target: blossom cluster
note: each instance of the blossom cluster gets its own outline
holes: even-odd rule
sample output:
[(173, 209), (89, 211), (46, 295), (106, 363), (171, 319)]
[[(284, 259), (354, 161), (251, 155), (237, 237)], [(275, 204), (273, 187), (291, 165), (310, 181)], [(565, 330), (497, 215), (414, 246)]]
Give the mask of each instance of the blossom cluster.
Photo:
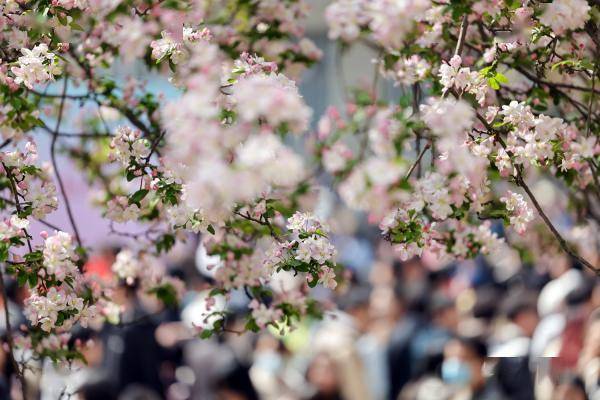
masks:
[(400, 84), (405, 85), (411, 85), (424, 80), (427, 76), (431, 69), (431, 66), (429, 62), (418, 55), (413, 55), (407, 58), (399, 58), (393, 66), (391, 71), (386, 70), (384, 65), (382, 63), (382, 75), (389, 76)]
[(54, 79), (54, 77), (61, 74), (62, 70), (57, 57), (54, 53), (50, 52), (47, 44), (41, 43), (30, 49), (25, 48), (21, 49), (22, 56), (18, 58), (15, 66), (11, 67), (11, 71), (14, 75), (14, 83), (18, 85), (22, 84), (31, 90), (36, 85), (45, 83)]
[(550, 27), (558, 35), (563, 34), (568, 30), (572, 30), (582, 28), (590, 16), (589, 13), (591, 8), (586, 0), (557, 0), (548, 4), (540, 18), (540, 22)]
[(265, 266), (277, 269), (280, 268), (286, 270), (288, 261), (294, 267), (299, 267), (295, 265), (296, 261), (302, 262), (307, 265), (308, 281), (314, 286), (318, 282), (323, 283), (327, 287), (333, 289), (337, 286), (333, 269), (333, 260), (336, 254), (336, 250), (327, 237), (327, 229), (313, 214), (297, 212), (288, 221), (287, 228), (297, 235), (297, 239), (283, 243), (277, 243), (275, 247), (264, 262)]
[(425, 249), (436, 255), (441, 260), (448, 260), (472, 258), (478, 254), (490, 254), (499, 249), (503, 241), (497, 234), (492, 231), (489, 223), (485, 223), (475, 226), (456, 220), (448, 220), (445, 226), (440, 226), (435, 222), (428, 222), (414, 209), (405, 210), (397, 209), (385, 218), (380, 225), (383, 234), (392, 242), (401, 260), (407, 260), (417, 256), (421, 256)]
[(176, 278), (167, 275), (164, 264), (158, 259), (147, 253), (136, 253), (129, 249), (123, 249), (117, 255), (115, 261), (112, 266), (112, 270), (115, 274), (117, 278), (123, 280), (128, 285), (132, 285), (137, 282), (141, 290), (146, 293), (155, 293), (160, 300), (169, 305), (174, 304), (180, 301), (183, 294), (184, 285), (182, 281)]
[(210, 32), (207, 28), (197, 31), (189, 27), (183, 27), (182, 38), (181, 42), (174, 39), (172, 34), (164, 30), (161, 33), (161, 38), (150, 43), (150, 47), (152, 48), (152, 58), (159, 62), (166, 57), (175, 65), (185, 62), (189, 56), (185, 49), (185, 44), (192, 43), (195, 41), (203, 39), (210, 39)]
[(126, 126), (122, 126), (116, 129), (115, 135), (112, 139), (110, 146), (112, 150), (110, 155), (111, 159), (119, 161), (125, 167), (129, 166), (132, 160), (139, 164), (150, 155), (150, 142), (146, 139), (141, 137), (141, 132), (132, 129)]
[(363, 29), (368, 29), (372, 38), (384, 47), (391, 49), (398, 49), (403, 45), (406, 38), (415, 27), (415, 21), (425, 20), (425, 14), (431, 6), (430, 0), (413, 0), (401, 2), (386, 0), (338, 0), (329, 5), (326, 11), (326, 16), (329, 27), (329, 38), (334, 39), (340, 38), (345, 41), (352, 41), (358, 38)]
[[(400, 119), (404, 118), (396, 107), (378, 107), (371, 105), (352, 104), (347, 109), (350, 122), (344, 121), (336, 108), (331, 107), (320, 120), (317, 129), (318, 150), (325, 170), (339, 178), (339, 193), (344, 202), (354, 208), (370, 212), (375, 216), (384, 216), (387, 210), (395, 195), (387, 196), (389, 192), (397, 188), (407, 170), (407, 166), (397, 155), (395, 149), (402, 146), (406, 132)], [(358, 127), (366, 132), (363, 149), (356, 151), (351, 141), (351, 132)]]
[[(39, 326), (44, 332), (51, 332), (56, 331), (60, 332), (69, 331), (76, 322), (85, 327), (90, 321), (97, 317), (96, 307), (92, 302), (85, 284), (83, 276), (76, 265), (77, 256), (74, 250), (71, 236), (64, 232), (55, 232), (54, 236), (49, 236), (45, 241), (42, 257), (42, 264), (39, 270), (32, 272), (41, 277), (39, 284), (32, 288), (32, 295), (26, 299), (24, 313), (33, 326)], [(47, 288), (48, 277), (53, 284), (51, 287)]]
[(487, 86), (483, 77), (477, 71), (473, 71), (468, 67), (461, 67), (462, 61), (461, 57), (458, 55), (454, 55), (447, 64), (445, 63), (441, 65), (439, 70), (440, 82), (443, 86), (443, 93), (446, 93), (449, 89), (454, 89), (461, 94), (465, 92), (474, 95), (478, 103), (482, 106), (485, 102), (485, 97), (487, 89)]
[(474, 110), (466, 101), (449, 98), (438, 98), (432, 97), (428, 99), (426, 104), (421, 105), (420, 109), (422, 113), (422, 120), (435, 135), (442, 136), (455, 137), (463, 134), (472, 127), (474, 118)]
[(306, 130), (311, 113), (310, 109), (304, 103), (299, 94), (294, 82), (280, 74), (254, 74), (241, 78), (233, 87), (233, 99), (237, 113), (243, 122), (253, 122), (263, 118), (271, 127), (279, 127), (283, 125), (294, 133), (300, 133)]
[(0, 241), (4, 242), (8, 242), (14, 238), (21, 238), (25, 237), (25, 230), (29, 225), (29, 221), (25, 219), (22, 219), (15, 215), (12, 215), (11, 217), (4, 220), (0, 222)]
[[(182, 200), (190, 210), (201, 212), (206, 220), (218, 225), (225, 216), (230, 215), (235, 205), (249, 202), (278, 188), (292, 188), (303, 179), (303, 163), (301, 158), (285, 145), (276, 133), (276, 129), (299, 133), (307, 128), (311, 112), (303, 101), (293, 81), (273, 71), (275, 67), (260, 60), (243, 55), (232, 74), (228, 74), (227, 79), (234, 81), (225, 89), (229, 94), (223, 94), (220, 82), (226, 78), (221, 75), (223, 56), (212, 43), (200, 42), (192, 46), (190, 64), (195, 60), (203, 66), (201, 72), (187, 71), (180, 78), (191, 89), (177, 100), (164, 106), (163, 114), (168, 135), (168, 150), (165, 156), (165, 163), (177, 181), (182, 184)], [(228, 117), (223, 125), (221, 109)], [(199, 133), (195, 128), (199, 126), (205, 126)]]
[(504, 203), (508, 212), (509, 210), (510, 223), (519, 234), (523, 234), (527, 228), (527, 224), (533, 220), (533, 212), (524, 199), (522, 195), (511, 191), (508, 191), (505, 197), (500, 198), (500, 201)]
[(27, 141), (24, 152), (16, 148), (14, 151), (0, 152), (1, 171), (5, 173), (10, 173), (10, 178), (14, 184), (11, 190), (13, 192), (11, 198), (18, 197), (23, 201), (24, 205), (21, 217), (28, 215), (32, 215), (37, 219), (43, 218), (50, 213), (57, 209), (58, 203), (56, 187), (51, 177), (53, 171), (51, 166), (47, 162), (38, 167), (38, 156), (37, 147), (33, 142)]

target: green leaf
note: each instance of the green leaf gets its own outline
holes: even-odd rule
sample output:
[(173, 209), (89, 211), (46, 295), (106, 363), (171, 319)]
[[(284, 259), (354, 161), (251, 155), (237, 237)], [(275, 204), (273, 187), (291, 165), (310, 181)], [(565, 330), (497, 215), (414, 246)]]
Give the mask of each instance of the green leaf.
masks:
[(149, 191), (146, 189), (140, 189), (130, 196), (129, 200), (129, 204), (139, 204), (145, 197), (148, 193)]
[(175, 238), (173, 235), (169, 234), (165, 234), (160, 240), (156, 242), (155, 246), (158, 253), (161, 253), (162, 251), (166, 252), (170, 250), (175, 243)]
[(133, 180), (137, 177), (135, 174), (134, 170), (128, 170), (126, 176), (127, 181), (129, 181), (129, 182)]
[(28, 279), (28, 275), (24, 272), (20, 272), (18, 275), (17, 280), (18, 286), (20, 287), (24, 286)]
[(507, 84), (509, 81), (507, 77), (501, 73), (499, 72), (497, 72), (495, 76), (496, 81), (503, 84)]
[(170, 284), (164, 284), (164, 285), (154, 288), (149, 291), (150, 293), (154, 293), (158, 299), (162, 301), (166, 306), (172, 306), (177, 304), (177, 293), (174, 287)]
[(492, 89), (496, 90), (500, 89), (500, 86), (498, 82), (495, 78), (488, 78), (488, 83)]
[(312, 280), (308, 282), (309, 287), (312, 288), (316, 287), (319, 281), (318, 273), (314, 272), (310, 275), (312, 275)]
[(215, 234), (215, 230), (213, 226), (209, 224), (207, 228), (207, 231), (213, 235)]
[(201, 332), (200, 337), (202, 339), (206, 339), (210, 338), (213, 334), (213, 330), (206, 329)]
[(247, 322), (245, 326), (246, 329), (253, 332), (258, 332), (260, 331), (260, 327), (257, 324), (254, 318), (250, 317)]
[(34, 273), (29, 274), (28, 278), (28, 282), (30, 287), (33, 288), (37, 285), (38, 280), (38, 276), (36, 272), (32, 272)]
[(8, 247), (7, 243), (3, 242), (1, 242), (0, 245), (0, 262), (5, 262), (8, 258)]

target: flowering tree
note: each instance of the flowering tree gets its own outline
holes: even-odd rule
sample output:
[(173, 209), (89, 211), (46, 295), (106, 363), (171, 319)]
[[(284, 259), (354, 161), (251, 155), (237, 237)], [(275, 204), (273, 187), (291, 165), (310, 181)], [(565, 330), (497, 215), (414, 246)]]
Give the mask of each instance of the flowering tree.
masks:
[[(310, 133), (311, 113), (294, 83), (303, 70), (319, 60), (321, 53), (303, 34), (302, 20), (309, 10), (301, 0), (52, 0), (1, 0), (0, 79), (1, 186), (4, 217), (0, 232), (0, 284), (6, 305), (4, 282), (8, 274), (31, 291), (24, 307), (29, 324), (15, 333), (8, 325), (10, 357), (21, 380), (27, 363), (42, 358), (68, 362), (81, 357), (78, 348), (67, 340), (74, 325), (95, 326), (118, 321), (119, 307), (110, 300), (115, 285), (133, 285), (168, 305), (177, 302), (186, 285), (165, 273), (160, 257), (178, 243), (199, 233), (208, 253), (219, 260), (214, 266), (215, 284), (209, 295), (205, 325), (197, 329), (203, 339), (226, 329), (226, 310), (214, 307), (217, 298), (227, 298), (231, 290), (243, 290), (250, 299), (245, 329), (256, 331), (269, 325), (283, 331), (304, 316), (320, 317), (324, 306), (310, 298), (310, 288), (321, 285), (334, 290), (341, 276), (326, 224), (311, 214), (307, 202), (319, 179), (327, 173), (345, 206), (365, 212), (404, 260), (427, 252), (442, 260), (463, 259), (517, 248), (526, 260), (558, 247), (594, 273), (600, 273), (598, 249), (600, 214), (600, 116), (595, 97), (600, 55), (600, 6), (596, 1), (558, 0), (550, 3), (510, 1), (335, 0), (326, 9), (330, 37), (344, 50), (358, 42), (375, 50), (377, 67), (373, 87), (353, 89), (342, 112), (331, 106)], [(102, 193), (96, 201), (114, 232), (129, 241), (113, 265), (115, 282), (101, 281), (83, 269), (92, 244), (81, 242), (78, 219), (71, 208), (56, 157), (59, 148), (69, 155), (85, 176), (90, 187)], [(149, 73), (164, 75), (179, 95), (167, 99), (134, 78), (116, 79), (110, 73), (134, 61)], [(542, 182), (559, 189), (564, 199), (559, 210), (568, 222), (557, 226), (536, 196), (535, 185)], [(61, 230), (43, 219), (59, 207), (59, 195), (71, 223)], [(49, 135), (50, 162), (39, 162), (35, 137)], [(376, 91), (382, 81), (399, 87), (400, 98), (386, 100)], [(288, 136), (304, 136), (309, 155), (300, 155), (289, 146)], [(143, 234), (127, 234), (118, 227), (131, 220), (144, 225)], [(296, 283), (290, 287), (275, 284), (274, 275), (290, 274)], [(31, 231), (33, 219), (50, 226), (52, 233)], [(497, 226), (503, 222), (509, 229), (499, 237)], [(23, 348), (26, 358), (15, 357), (15, 348)]]

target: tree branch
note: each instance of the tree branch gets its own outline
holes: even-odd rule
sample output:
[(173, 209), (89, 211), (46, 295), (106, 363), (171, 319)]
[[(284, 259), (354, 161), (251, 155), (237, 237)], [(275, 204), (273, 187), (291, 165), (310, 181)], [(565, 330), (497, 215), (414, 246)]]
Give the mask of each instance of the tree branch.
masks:
[[(600, 268), (593, 265), (588, 261), (580, 256), (571, 248), (567, 242), (558, 231), (545, 213), (538, 201), (528, 186), (524, 181), (521, 168), (516, 164), (515, 167), (516, 173), (515, 178), (516, 184), (525, 191), (541, 218), (554, 236), (563, 250), (596, 274), (600, 276)], [(506, 151), (512, 161), (514, 155), (507, 148), (506, 144), (498, 132), (494, 130), (480, 114), (476, 113), (477, 117), (487, 129), (489, 133), (495, 137), (500, 144)]]
[(417, 166), (420, 166), (420, 163), (423, 157), (427, 150), (431, 147), (431, 143), (426, 143), (424, 147), (418, 156), (415, 162), (411, 167), (407, 173), (404, 179), (406, 180), (410, 178), (411, 175)]
[[(1, 163), (6, 173), (7, 177), (9, 181), (9, 186), (14, 198), (14, 203), (18, 217), (22, 210), (21, 205), (19, 199), (19, 195), (16, 183), (15, 182), (15, 178), (11, 170), (3, 163)], [(30, 239), (30, 236), (26, 229), (23, 229), (25, 235), (28, 248), (31, 253), (33, 251)]]
[(573, 257), (582, 264), (598, 275), (600, 275), (600, 269), (591, 264), (591, 263), (580, 256), (573, 250), (571, 248), (566, 241), (554, 226), (531, 191), (530, 189), (524, 181), (519, 169), (517, 169), (517, 174), (516, 179), (517, 185), (521, 187), (527, 194), (540, 216), (557, 240), (564, 251)]
[(454, 55), (461, 55), (464, 45), (465, 42), (468, 25), (468, 13), (463, 16), (460, 27), (460, 31), (455, 50)]

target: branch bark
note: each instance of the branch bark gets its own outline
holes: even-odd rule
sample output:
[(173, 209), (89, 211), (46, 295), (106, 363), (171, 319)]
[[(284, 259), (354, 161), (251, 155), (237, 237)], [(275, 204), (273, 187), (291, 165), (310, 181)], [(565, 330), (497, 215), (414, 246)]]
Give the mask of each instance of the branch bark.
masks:
[(431, 147), (431, 143), (426, 143), (424, 147), (418, 156), (415, 162), (411, 167), (407, 173), (405, 177), (405, 180), (409, 179), (414, 170), (419, 166), (422, 159), (427, 150)]

